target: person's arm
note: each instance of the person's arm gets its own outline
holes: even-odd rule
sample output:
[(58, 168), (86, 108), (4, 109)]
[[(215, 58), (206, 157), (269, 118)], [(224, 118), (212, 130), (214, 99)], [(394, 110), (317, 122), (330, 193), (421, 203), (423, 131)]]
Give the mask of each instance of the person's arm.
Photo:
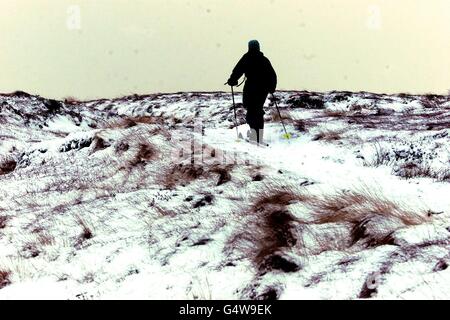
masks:
[(268, 85), (269, 93), (274, 93), (276, 89), (277, 83), (277, 77), (276, 73), (269, 60), (267, 60), (268, 64), (268, 69), (267, 67), (268, 73)]
[(246, 55), (244, 55), (239, 61), (233, 70), (231, 75), (227, 83), (231, 86), (236, 86), (238, 83), (239, 78), (245, 73), (246, 57)]

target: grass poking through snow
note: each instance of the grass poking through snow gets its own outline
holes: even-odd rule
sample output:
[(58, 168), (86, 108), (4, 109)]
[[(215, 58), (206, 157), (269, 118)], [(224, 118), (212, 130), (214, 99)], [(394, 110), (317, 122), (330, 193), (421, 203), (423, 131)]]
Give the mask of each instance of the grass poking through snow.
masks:
[(5, 287), (10, 284), (11, 284), (10, 277), (11, 274), (10, 271), (2, 270), (0, 270), (0, 289), (1, 289)]

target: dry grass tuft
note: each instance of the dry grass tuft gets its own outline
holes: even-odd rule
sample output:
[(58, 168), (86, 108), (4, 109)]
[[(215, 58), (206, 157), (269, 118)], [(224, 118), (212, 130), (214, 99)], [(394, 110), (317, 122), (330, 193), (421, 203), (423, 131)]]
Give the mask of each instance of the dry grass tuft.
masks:
[(430, 178), (440, 181), (446, 182), (450, 181), (450, 169), (442, 168), (438, 170), (434, 170), (429, 164), (425, 163), (405, 162), (398, 167), (395, 171), (395, 175), (408, 179), (419, 177)]
[(98, 134), (97, 134), (94, 136), (93, 143), (92, 153), (103, 150), (111, 146), (111, 143), (106, 140), (106, 139), (102, 137)]
[(53, 245), (55, 242), (55, 238), (50, 233), (46, 232), (41, 232), (38, 237), (38, 242), (40, 245), (47, 246)]
[(308, 92), (302, 92), (290, 97), (287, 101), (288, 104), (293, 108), (318, 109), (324, 109), (325, 107), (325, 102), (322, 97)]
[[(280, 110), (282, 118), (284, 122), (284, 123), (291, 124), (294, 128), (296, 130), (300, 132), (307, 132), (308, 127), (309, 127), (316, 124), (310, 119), (301, 119), (297, 118), (290, 113), (289, 111), (285, 110)], [(272, 108), (270, 112), (271, 114), (271, 118), (273, 122), (281, 122), (281, 120), (280, 115), (276, 109)]]
[(226, 183), (230, 181), (231, 181), (231, 173), (229, 173), (233, 170), (234, 166), (232, 165), (226, 165), (214, 164), (216, 165), (212, 165), (209, 169), (209, 172), (212, 173), (219, 175), (219, 177), (216, 185), (218, 186)]
[(436, 98), (432, 95), (428, 95), (423, 97), (420, 100), (420, 102), (424, 108), (429, 109), (434, 109), (439, 107), (439, 104)]
[(64, 103), (67, 104), (71, 105), (75, 105), (80, 103), (79, 99), (76, 98), (72, 96), (69, 96), (64, 98)]
[(404, 178), (408, 179), (416, 177), (428, 177), (432, 176), (432, 171), (430, 167), (430, 166), (419, 163), (419, 164), (412, 162), (405, 162), (399, 166), (398, 170), (395, 174)]
[[(157, 204), (152, 204), (152, 206), (159, 216), (166, 217), (174, 217), (178, 215), (182, 212), (183, 212), (182, 207), (178, 207), (176, 211), (174, 210), (169, 209)], [(149, 225), (151, 228), (151, 224), (149, 221)]]
[(367, 299), (375, 297), (378, 292), (377, 287), (378, 286), (377, 279), (377, 275), (375, 274), (369, 274), (364, 283), (358, 296), (358, 298), (363, 299)]
[(170, 167), (163, 172), (159, 178), (159, 183), (165, 187), (171, 189), (179, 185), (185, 186), (193, 181), (205, 176), (205, 169), (203, 166), (191, 164), (187, 164), (179, 163), (181, 164), (176, 164)]
[(119, 162), (119, 169), (124, 170), (130, 174), (135, 168), (143, 169), (149, 161), (156, 160), (160, 155), (158, 148), (154, 144), (150, 142), (151, 136), (139, 129), (134, 132), (128, 133), (124, 135), (114, 145), (114, 152), (124, 160)]
[(7, 222), (9, 219), (9, 217), (7, 216), (1, 215), (0, 218), (0, 229), (2, 229), (6, 228)]
[(197, 208), (204, 207), (204, 206), (212, 204), (215, 198), (212, 194), (208, 193), (205, 193), (202, 197), (193, 204), (193, 208)]
[(325, 129), (316, 133), (312, 138), (313, 141), (336, 141), (341, 139), (344, 132), (344, 130), (343, 129), (335, 130)]
[(295, 218), (285, 209), (279, 209), (274, 208), (267, 209), (260, 213), (247, 223), (242, 231), (237, 233), (229, 239), (227, 246), (231, 251), (237, 250), (241, 252), (244, 257), (249, 257), (257, 270), (261, 272), (267, 272), (271, 270), (281, 270), (287, 272), (293, 272), (298, 270), (299, 266), (284, 255), (283, 251), (296, 245), (297, 241), (293, 231), (293, 225)]
[(78, 224), (79, 224), (81, 228), (81, 232), (76, 242), (76, 247), (81, 247), (85, 241), (86, 241), (93, 238), (94, 236), (92, 229), (84, 219), (80, 216), (76, 216), (76, 220)]
[(227, 247), (234, 251), (236, 249), (242, 252), (245, 256), (249, 256), (257, 269), (263, 273), (273, 270), (281, 270), (285, 272), (296, 272), (300, 267), (295, 261), (291, 261), (289, 257), (282, 252), (296, 245), (297, 241), (293, 231), (296, 220), (287, 209), (288, 205), (301, 200), (302, 196), (298, 195), (290, 187), (275, 185), (268, 185), (253, 199), (253, 203), (248, 211), (249, 219), (244, 228), (230, 239)]
[(347, 112), (344, 110), (335, 110), (325, 109), (324, 111), (324, 115), (328, 117), (330, 117), (337, 118), (347, 116)]
[(10, 173), (14, 171), (17, 165), (17, 164), (16, 160), (11, 157), (2, 157), (4, 158), (0, 158), (0, 175), (2, 175)]
[(101, 127), (105, 129), (110, 129), (131, 128), (136, 126), (140, 124), (155, 125), (160, 125), (164, 124), (162, 118), (158, 117), (145, 116), (142, 116), (138, 117), (127, 117), (116, 119), (115, 120), (104, 123)]
[[(304, 197), (303, 204), (311, 211), (313, 219), (308, 225), (313, 230), (322, 225), (332, 230), (333, 227), (344, 226), (350, 227), (350, 232), (338, 232), (339, 228), (331, 233), (335, 234), (336, 243), (348, 248), (358, 243), (366, 247), (372, 247), (395, 244), (395, 237), (394, 232), (399, 229), (410, 226), (422, 224), (430, 221), (430, 217), (428, 213), (425, 209), (411, 208), (387, 198), (375, 190), (366, 187), (358, 190), (337, 192), (331, 195), (308, 195)], [(311, 233), (319, 248), (313, 249), (318, 252), (326, 251), (329, 246), (329, 240), (325, 241), (321, 238), (324, 230), (319, 228), (315, 233)]]
[[(232, 252), (236, 250), (240, 253), (242, 258), (249, 257), (257, 269), (263, 273), (273, 270), (281, 270), (285, 272), (293, 272), (300, 269), (299, 263), (289, 253), (294, 247), (299, 256), (307, 256), (321, 253), (330, 250), (346, 250), (358, 244), (357, 248), (364, 247), (373, 247), (396, 244), (395, 231), (405, 227), (417, 225), (428, 222), (430, 218), (425, 210), (411, 209), (384, 197), (381, 193), (367, 188), (351, 191), (342, 191), (329, 195), (315, 195), (296, 191), (292, 188), (273, 185), (268, 186), (253, 199), (252, 204), (245, 212), (247, 217), (240, 231), (230, 238), (226, 248)], [(296, 217), (289, 210), (288, 206), (295, 203), (309, 211), (306, 219)]]
[(365, 166), (369, 166), (378, 167), (383, 165), (387, 165), (391, 164), (393, 160), (392, 159), (390, 151), (377, 142), (374, 145), (375, 153), (374, 158), (369, 161), (365, 160), (364, 163)]
[(438, 179), (439, 181), (450, 182), (450, 169), (440, 169), (442, 170), (438, 171)]
[(292, 122), (294, 129), (300, 132), (307, 132), (308, 130), (308, 124), (305, 120), (301, 119), (294, 119)]
[(10, 284), (11, 284), (10, 277), (12, 272), (4, 270), (0, 270), (0, 289), (4, 288), (5, 287)]
[(261, 222), (259, 232), (261, 232), (260, 238), (256, 245), (256, 254), (254, 257), (254, 262), (261, 271), (276, 269), (276, 270), (291, 271), (297, 271), (298, 267), (296, 264), (284, 258), (280, 251), (285, 248), (294, 247), (298, 240), (294, 237), (292, 230), (292, 224), (294, 220), (293, 216), (286, 210), (267, 210), (264, 215)]
[[(271, 120), (274, 122), (280, 122), (282, 118), (284, 122), (285, 121), (289, 121), (288, 122), (292, 120), (292, 118), (289, 112), (284, 110), (280, 110), (280, 114), (276, 108), (271, 108), (270, 111)], [(280, 116), (281, 113), (281, 118)]]
[(282, 189), (267, 189), (261, 192), (255, 200), (252, 209), (256, 212), (262, 211), (269, 207), (276, 207), (281, 208), (298, 201), (304, 199), (297, 194), (288, 189), (280, 188)]
[(185, 186), (194, 181), (203, 178), (207, 178), (213, 176), (218, 176), (216, 184), (217, 186), (225, 184), (231, 180), (231, 172), (234, 168), (234, 164), (220, 164), (202, 165), (179, 163), (171, 166), (164, 170), (158, 179), (160, 184), (169, 189), (173, 189), (177, 186)]
[(157, 149), (152, 145), (146, 141), (142, 141), (138, 143), (136, 152), (132, 158), (129, 162), (129, 165), (132, 167), (139, 165), (143, 165), (149, 161), (154, 159), (157, 157), (158, 153)]
[(128, 151), (130, 147), (129, 143), (127, 141), (123, 140), (119, 141), (114, 145), (114, 151), (118, 154), (120, 155), (121, 154)]
[(350, 241), (349, 245), (351, 246), (355, 244), (361, 240), (366, 247), (375, 247), (385, 245), (395, 245), (395, 239), (393, 235), (395, 228), (394, 228), (384, 221), (380, 219), (374, 219), (374, 217), (368, 217), (363, 219), (359, 223), (354, 223), (350, 233)]
[(425, 211), (419, 213), (404, 207), (400, 204), (386, 198), (382, 195), (366, 188), (358, 191), (341, 191), (331, 195), (306, 197), (304, 203), (312, 209), (316, 216), (315, 223), (320, 224), (345, 222), (355, 224), (360, 224), (367, 219), (374, 217), (391, 218), (398, 219), (405, 226), (417, 225), (428, 221), (427, 215)]

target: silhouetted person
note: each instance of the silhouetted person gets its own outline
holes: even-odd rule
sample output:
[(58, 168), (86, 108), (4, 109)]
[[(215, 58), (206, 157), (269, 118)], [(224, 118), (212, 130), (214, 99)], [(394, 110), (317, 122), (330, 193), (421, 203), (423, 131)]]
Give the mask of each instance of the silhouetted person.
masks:
[(233, 70), (227, 84), (231, 86), (236, 86), (240, 77), (245, 73), (246, 79), (243, 91), (243, 103), (244, 107), (247, 111), (246, 120), (251, 129), (249, 138), (261, 144), (263, 140), (264, 118), (264, 112), (263, 107), (268, 94), (275, 91), (277, 83), (277, 76), (269, 60), (263, 54), (260, 50), (260, 43), (256, 40), (251, 40), (248, 44), (248, 52), (243, 55)]

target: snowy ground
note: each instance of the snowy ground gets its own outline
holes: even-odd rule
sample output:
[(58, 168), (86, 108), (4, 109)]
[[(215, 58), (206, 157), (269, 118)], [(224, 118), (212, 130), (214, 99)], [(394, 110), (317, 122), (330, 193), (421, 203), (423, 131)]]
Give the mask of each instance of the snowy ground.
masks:
[[(450, 272), (450, 96), (384, 95), (342, 92), (317, 93), (299, 92), (279, 92), (279, 104), (292, 140), (282, 139), (283, 131), (270, 100), (266, 104), (266, 136), (270, 147), (260, 147), (237, 140), (229, 93), (195, 93), (161, 94), (84, 102), (60, 102), (20, 93), (0, 96), (0, 298), (97, 299), (350, 299), (360, 298), (389, 299), (449, 298)], [(245, 134), (244, 113), (240, 107), (238, 129)]]

